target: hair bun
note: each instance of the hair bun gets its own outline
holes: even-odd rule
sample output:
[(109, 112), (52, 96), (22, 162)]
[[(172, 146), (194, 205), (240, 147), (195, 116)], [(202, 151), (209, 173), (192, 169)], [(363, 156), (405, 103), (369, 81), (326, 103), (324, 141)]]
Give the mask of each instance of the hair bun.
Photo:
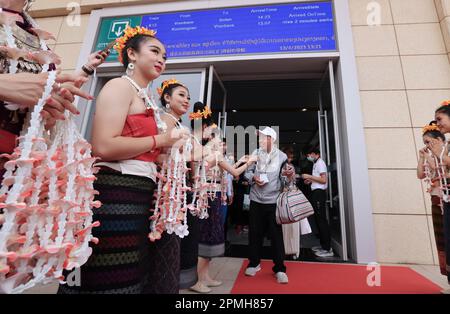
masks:
[(199, 101), (195, 103), (193, 107), (193, 112), (202, 111), (205, 109), (206, 105)]
[(209, 126), (213, 124), (212, 112), (211, 111), (209, 107), (203, 103), (199, 101), (194, 104), (192, 113), (189, 116), (190, 121), (191, 119), (191, 123), (192, 129), (194, 125), (194, 121), (199, 120), (197, 121), (202, 121), (202, 124), (205, 125)]

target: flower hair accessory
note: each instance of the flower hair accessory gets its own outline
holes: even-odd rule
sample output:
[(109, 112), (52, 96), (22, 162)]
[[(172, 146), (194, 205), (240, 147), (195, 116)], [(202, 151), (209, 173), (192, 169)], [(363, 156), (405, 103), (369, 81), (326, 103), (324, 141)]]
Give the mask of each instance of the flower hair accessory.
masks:
[(424, 134), (428, 132), (435, 131), (440, 131), (439, 127), (435, 124), (430, 124), (432, 125), (425, 125), (427, 126), (423, 127), (422, 132)]
[(446, 100), (442, 102), (441, 105), (442, 106), (449, 106), (450, 104), (450, 100)]
[(212, 112), (209, 107), (204, 107), (206, 108), (202, 111), (198, 110), (197, 112), (194, 112), (189, 115), (190, 120), (198, 120), (204, 118), (206, 119), (212, 115)]
[(175, 79), (171, 79), (163, 81), (162, 86), (161, 88), (157, 88), (157, 91), (160, 96), (162, 96), (165, 89), (167, 88), (171, 85), (178, 84), (182, 86), (184, 86), (184, 85)]
[(152, 37), (155, 37), (156, 33), (156, 31), (139, 26), (133, 28), (129, 26), (127, 26), (122, 37), (117, 38), (115, 46), (113, 47), (118, 53), (118, 57), (120, 62), (123, 64), (122, 52), (125, 47), (127, 42), (134, 37), (138, 35), (144, 35)]

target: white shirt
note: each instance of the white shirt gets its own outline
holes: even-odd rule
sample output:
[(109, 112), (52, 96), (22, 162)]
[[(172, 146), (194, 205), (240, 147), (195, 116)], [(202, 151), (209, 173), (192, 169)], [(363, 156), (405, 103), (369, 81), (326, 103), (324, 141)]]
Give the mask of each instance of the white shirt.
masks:
[[(312, 176), (317, 177), (321, 177), (321, 174), (325, 173), (326, 175), (327, 173), (327, 167), (324, 161), (320, 158), (314, 163), (312, 174)], [(321, 184), (313, 181), (311, 185), (311, 189), (314, 190), (319, 189), (326, 190), (328, 185), (326, 184)]]

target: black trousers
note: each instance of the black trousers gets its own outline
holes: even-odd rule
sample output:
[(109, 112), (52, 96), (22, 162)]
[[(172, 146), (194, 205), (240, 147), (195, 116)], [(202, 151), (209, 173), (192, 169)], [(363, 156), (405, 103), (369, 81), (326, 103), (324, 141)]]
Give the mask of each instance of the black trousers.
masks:
[(244, 194), (243, 192), (237, 191), (234, 196), (234, 200), (232, 205), (229, 209), (229, 213), (231, 220), (231, 224), (234, 225), (238, 225), (243, 226), (248, 225), (248, 211), (243, 211)]
[(446, 264), (447, 278), (449, 285), (450, 283), (450, 203), (445, 202), (444, 205), (444, 234), (445, 242), (446, 260)]
[(249, 229), (249, 263), (248, 267), (255, 267), (260, 264), (261, 254), (264, 240), (264, 236), (267, 232), (271, 240), (272, 254), (273, 261), (275, 265), (272, 269), (274, 273), (281, 272), (286, 272), (286, 268), (284, 264), (285, 252), (283, 238), (282, 227), (276, 223), (275, 213), (276, 209), (276, 204), (262, 204), (252, 201), (251, 201), (250, 206)]
[(321, 189), (317, 189), (312, 191), (311, 201), (311, 205), (313, 206), (315, 212), (315, 216), (316, 222), (319, 232), (320, 244), (324, 250), (331, 250), (331, 236), (329, 224), (326, 217), (326, 191)]

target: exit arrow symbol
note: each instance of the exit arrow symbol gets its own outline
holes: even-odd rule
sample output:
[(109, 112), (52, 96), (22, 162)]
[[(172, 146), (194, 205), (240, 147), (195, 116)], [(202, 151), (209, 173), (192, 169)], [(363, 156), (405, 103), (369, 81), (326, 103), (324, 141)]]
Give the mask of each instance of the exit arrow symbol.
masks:
[(118, 21), (113, 23), (111, 31), (111, 34), (113, 34), (117, 37), (119, 37), (122, 33), (125, 28), (130, 25), (130, 21)]

